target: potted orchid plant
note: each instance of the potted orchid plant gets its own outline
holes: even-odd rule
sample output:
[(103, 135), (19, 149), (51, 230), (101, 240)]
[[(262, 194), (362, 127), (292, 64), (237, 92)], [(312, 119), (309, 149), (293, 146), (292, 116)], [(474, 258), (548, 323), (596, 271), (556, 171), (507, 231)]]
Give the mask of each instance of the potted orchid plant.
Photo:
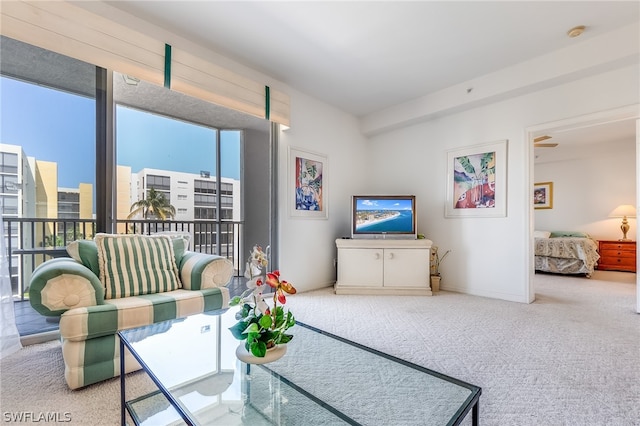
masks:
[[(237, 340), (245, 340), (245, 349), (255, 357), (264, 357), (269, 349), (274, 348), (278, 345), (288, 343), (294, 336), (285, 332), (295, 324), (295, 319), (291, 311), (285, 311), (283, 306), (286, 302), (286, 294), (296, 294), (296, 289), (285, 280), (281, 280), (279, 271), (266, 272), (268, 264), (268, 256), (257, 244), (252, 250), (246, 266), (245, 277), (248, 278), (247, 289), (241, 296), (234, 297), (230, 302), (230, 306), (242, 306), (236, 315), (238, 322), (229, 329)], [(271, 294), (263, 294), (264, 289), (272, 289), (272, 307), (268, 305), (264, 298), (271, 298)]]

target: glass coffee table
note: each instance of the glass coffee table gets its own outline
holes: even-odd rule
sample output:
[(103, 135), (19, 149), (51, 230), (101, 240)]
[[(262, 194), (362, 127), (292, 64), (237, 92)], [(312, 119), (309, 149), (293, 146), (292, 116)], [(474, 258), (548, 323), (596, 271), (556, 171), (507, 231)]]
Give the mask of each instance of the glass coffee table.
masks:
[(481, 388), (377, 351), (301, 323), (290, 329), (293, 339), (287, 346), (287, 353), (279, 360), (261, 365), (248, 365), (237, 359), (234, 351), (240, 342), (233, 338), (228, 328), (235, 324), (235, 308), (214, 311), (120, 332), (121, 370), (124, 350), (129, 350), (158, 387), (157, 391), (129, 400), (126, 395), (126, 375), (121, 375), (121, 421), (126, 424), (127, 412), (136, 425), (339, 425), (343, 424), (360, 425), (382, 424), (389, 425), (457, 425), (471, 412), (473, 425), (477, 425)]

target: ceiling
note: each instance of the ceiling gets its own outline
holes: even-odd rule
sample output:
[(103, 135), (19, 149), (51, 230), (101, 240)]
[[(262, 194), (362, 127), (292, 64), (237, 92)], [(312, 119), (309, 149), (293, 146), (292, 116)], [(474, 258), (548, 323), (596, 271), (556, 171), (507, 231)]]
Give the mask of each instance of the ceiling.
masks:
[[(370, 114), (603, 34), (638, 21), (640, 17), (640, 1), (604, 1), (596, 2), (574, 1), (499, 1), (495, 2), (427, 1), (324, 1), (320, 2), (300, 1), (137, 1), (119, 0), (106, 3), (224, 55), (314, 97), (359, 117)], [(576, 25), (586, 25), (586, 31), (579, 38), (568, 38), (567, 31)]]
[(558, 147), (548, 148), (534, 148), (534, 162), (538, 164), (548, 162), (563, 161), (578, 158), (585, 155), (593, 155), (594, 146), (601, 146), (601, 149), (620, 149), (624, 147), (632, 149), (636, 142), (636, 125), (635, 120), (622, 120), (592, 125), (578, 126), (561, 130), (545, 131), (537, 132), (535, 136), (544, 135), (552, 136), (544, 143), (557, 143)]
[[(268, 2), (132, 1), (120, 0), (109, 4), (206, 46), (356, 116), (363, 116), (554, 50), (559, 49), (639, 20), (640, 2), (521, 2)], [(142, 82), (132, 87), (116, 76), (114, 86), (119, 102), (216, 127), (245, 128), (268, 131), (265, 121), (175, 93), (155, 93), (165, 89)], [(2, 37), (0, 72), (75, 92), (92, 94), (94, 80), (78, 81), (80, 71), (89, 65)], [(534, 135), (549, 134), (558, 148), (535, 148), (536, 162), (553, 161), (576, 155), (581, 146), (621, 140), (635, 141), (634, 121), (622, 121), (600, 126), (549, 132), (541, 131)], [(567, 29), (583, 23), (587, 28), (582, 36), (573, 40), (566, 35)], [(166, 104), (148, 105), (155, 99), (167, 100)], [(35, 65), (34, 58), (43, 62)]]

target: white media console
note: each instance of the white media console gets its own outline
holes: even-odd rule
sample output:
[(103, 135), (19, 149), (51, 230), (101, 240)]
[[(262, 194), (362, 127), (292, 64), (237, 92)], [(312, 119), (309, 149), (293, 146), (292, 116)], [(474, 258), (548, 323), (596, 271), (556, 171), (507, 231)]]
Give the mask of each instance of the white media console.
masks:
[(408, 295), (432, 295), (430, 284), (430, 252), (433, 241), (426, 239), (405, 240), (399, 239), (337, 239), (336, 244), (338, 253), (337, 274), (337, 281), (334, 287), (336, 294), (385, 294)]

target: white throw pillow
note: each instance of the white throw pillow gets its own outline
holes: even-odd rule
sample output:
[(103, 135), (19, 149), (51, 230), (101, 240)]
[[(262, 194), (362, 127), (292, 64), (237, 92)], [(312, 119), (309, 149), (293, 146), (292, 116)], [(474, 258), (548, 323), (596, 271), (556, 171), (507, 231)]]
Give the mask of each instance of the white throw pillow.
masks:
[(534, 237), (537, 238), (549, 238), (551, 234), (549, 231), (543, 231), (535, 230), (533, 234)]

